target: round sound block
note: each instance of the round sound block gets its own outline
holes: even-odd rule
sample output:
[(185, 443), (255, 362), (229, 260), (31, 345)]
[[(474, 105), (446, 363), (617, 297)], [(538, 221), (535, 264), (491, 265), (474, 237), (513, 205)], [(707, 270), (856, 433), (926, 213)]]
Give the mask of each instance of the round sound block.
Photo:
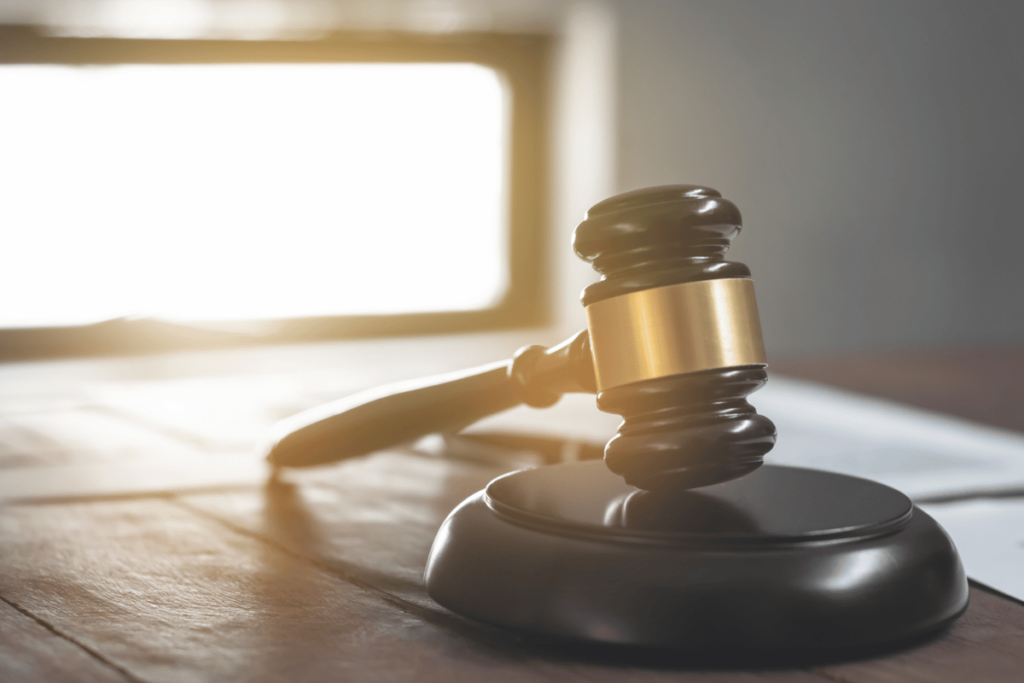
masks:
[(441, 527), (429, 556), (425, 577), (428, 594), (441, 605), (471, 618), (537, 634), (588, 641), (675, 648), (727, 647), (766, 650), (854, 648), (908, 639), (943, 627), (965, 611), (968, 597), (966, 577), (953, 544), (941, 527), (902, 493), (872, 481), (809, 469), (765, 466), (743, 478), (693, 491), (661, 495), (635, 490), (597, 461), (529, 469), (500, 477), (456, 508)]

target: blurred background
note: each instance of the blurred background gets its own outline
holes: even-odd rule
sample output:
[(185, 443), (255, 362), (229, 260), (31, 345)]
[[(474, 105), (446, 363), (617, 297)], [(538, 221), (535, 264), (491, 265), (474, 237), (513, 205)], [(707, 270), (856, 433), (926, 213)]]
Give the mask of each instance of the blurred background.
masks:
[[(585, 325), (577, 294), (595, 275), (569, 249), (570, 232), (590, 205), (614, 193), (651, 185), (692, 182), (716, 187), (742, 209), (746, 225), (730, 254), (753, 271), (769, 355), (784, 358), (856, 349), (1010, 344), (1024, 340), (1024, 238), (1016, 205), (1024, 177), (1024, 5), (1015, 2), (744, 0), (631, 1), (391, 0), (0, 0), (0, 233), (0, 355), (16, 358), (370, 336), (450, 334), (487, 330), (550, 345)], [(117, 336), (133, 334), (143, 341), (118, 347)]]

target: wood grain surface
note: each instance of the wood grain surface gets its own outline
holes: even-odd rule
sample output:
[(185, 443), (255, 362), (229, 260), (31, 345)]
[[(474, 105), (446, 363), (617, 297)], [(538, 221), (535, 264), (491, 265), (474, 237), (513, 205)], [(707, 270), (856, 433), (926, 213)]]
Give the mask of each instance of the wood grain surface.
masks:
[(81, 644), (70, 640), (67, 635), (56, 631), (53, 626), (25, 613), (20, 607), (16, 607), (6, 600), (0, 600), (0, 681), (59, 681), (72, 680), (90, 683), (122, 683), (133, 678), (104, 660), (99, 653), (87, 649)]
[[(434, 604), (425, 594), (421, 573), (435, 532), (450, 509), (502, 471), (496, 467), (393, 451), (316, 470), (289, 473), (277, 480), (198, 493), (166, 488), (113, 500), (109, 496), (0, 506), (0, 681), (401, 681), (843, 681), (1024, 681), (1024, 606), (973, 586), (968, 612), (946, 632), (884, 652), (848, 653), (816, 662), (754, 662), (721, 656), (710, 659), (542, 641), (464, 619)], [(214, 401), (203, 405), (201, 429), (221, 431), (225, 438), (203, 442), (176, 434), (137, 416), (159, 410), (159, 385), (145, 387), (154, 407), (88, 418), (93, 409), (68, 399), (89, 394), (55, 382), (48, 396), (33, 394), (30, 408), (0, 414), (0, 460), (7, 468), (41, 475), (87, 464), (147, 466), (180, 458), (192, 468), (200, 457), (220, 458), (277, 411), (260, 407), (248, 378), (235, 389), (247, 412), (219, 426)], [(789, 362), (799, 376), (905, 401), (918, 390), (907, 387), (929, 363), (919, 359), (920, 370), (894, 372), (909, 362), (856, 357), (845, 365)], [(943, 369), (954, 355), (935, 356), (929, 407), (964, 415), (972, 403), (934, 377), (965, 385), (961, 371)], [(1012, 405), (1018, 383), (1011, 376), (982, 372), (978, 381)], [(1012, 410), (1003, 408), (1002, 426), (1013, 425)], [(130, 403), (130, 385), (114, 392)], [(228, 378), (217, 396), (231, 397)], [(174, 420), (188, 427), (185, 409)], [(1011, 356), (1024, 363), (1024, 349)], [(959, 367), (973, 367), (968, 355)]]
[(709, 680), (734, 681), (819, 680), (814, 673), (798, 671), (690, 673), (538, 656), (514, 634), (461, 619), (436, 606), (405, 600), (334, 567), (316, 562), (220, 524), (169, 500), (140, 500), (61, 505), (7, 507), (0, 523), (0, 593), (139, 680), (315, 681), (328, 679), (379, 681), (412, 680), (437, 681), (470, 680), (506, 681)]

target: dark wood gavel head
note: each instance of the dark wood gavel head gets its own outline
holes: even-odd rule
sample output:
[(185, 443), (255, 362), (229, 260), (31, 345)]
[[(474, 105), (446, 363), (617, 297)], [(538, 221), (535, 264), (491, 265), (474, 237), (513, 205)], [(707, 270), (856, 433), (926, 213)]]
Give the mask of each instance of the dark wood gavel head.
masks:
[(605, 450), (605, 464), (632, 485), (650, 491), (672, 491), (700, 487), (741, 477), (759, 467), (775, 442), (776, 427), (749, 404), (745, 398), (766, 383), (766, 360), (750, 272), (744, 264), (723, 260), (731, 240), (740, 232), (742, 219), (738, 208), (711, 188), (693, 185), (674, 185), (643, 189), (612, 197), (592, 207), (573, 235), (575, 253), (593, 265), (603, 278), (583, 290), (600, 410), (621, 415), (625, 420)]

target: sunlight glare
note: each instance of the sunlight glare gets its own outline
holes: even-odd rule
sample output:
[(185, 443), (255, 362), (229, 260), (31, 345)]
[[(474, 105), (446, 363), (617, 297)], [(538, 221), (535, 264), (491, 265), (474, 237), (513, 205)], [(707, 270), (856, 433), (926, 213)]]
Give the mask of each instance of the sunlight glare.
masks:
[(496, 305), (508, 288), (507, 183), (507, 94), (494, 70), (471, 64), (230, 64), (224, 65), (0, 66), (0, 193), (0, 327), (80, 324), (129, 315), (151, 315), (178, 320), (240, 320), (332, 315), (475, 310)]

